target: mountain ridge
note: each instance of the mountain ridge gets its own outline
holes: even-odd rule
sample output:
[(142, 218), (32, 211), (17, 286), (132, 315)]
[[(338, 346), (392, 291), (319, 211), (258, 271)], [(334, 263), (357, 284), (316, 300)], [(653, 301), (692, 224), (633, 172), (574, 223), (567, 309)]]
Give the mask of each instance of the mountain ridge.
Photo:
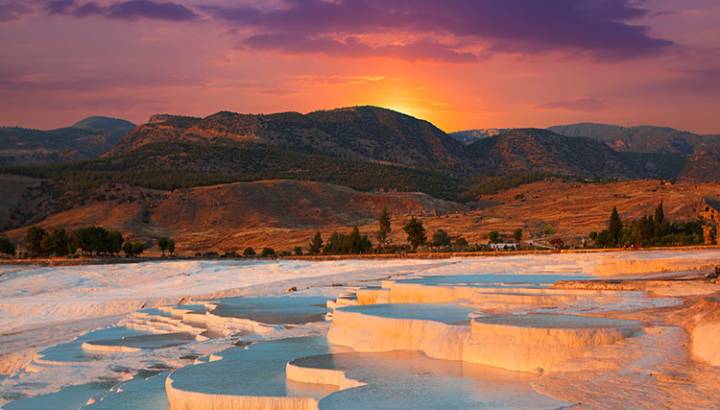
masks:
[(46, 130), (17, 127), (0, 127), (0, 164), (11, 165), (57, 163), (93, 159), (117, 144), (121, 138), (136, 126), (129, 121), (108, 117), (94, 116), (85, 118), (68, 127)]

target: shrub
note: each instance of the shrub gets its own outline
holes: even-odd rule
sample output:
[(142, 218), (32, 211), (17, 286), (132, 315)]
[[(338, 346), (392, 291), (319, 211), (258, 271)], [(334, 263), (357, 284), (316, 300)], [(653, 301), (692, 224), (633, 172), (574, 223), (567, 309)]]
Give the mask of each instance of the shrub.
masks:
[(0, 253), (5, 254), (10, 256), (14, 256), (16, 251), (15, 245), (6, 237), (4, 236), (0, 236)]
[(522, 241), (523, 237), (523, 230), (519, 228), (517, 230), (516, 228), (513, 234), (513, 237), (516, 243), (520, 243)]
[(469, 245), (466, 239), (462, 237), (456, 238), (454, 246), (459, 249), (464, 249), (468, 248)]
[(256, 256), (256, 254), (255, 250), (251, 247), (246, 247), (243, 252), (243, 256), (247, 257), (251, 257)]
[(264, 257), (271, 257), (275, 256), (275, 252), (273, 248), (266, 247), (262, 249), (261, 256)]
[(451, 242), (450, 237), (446, 231), (442, 229), (438, 229), (433, 235), (432, 242), (433, 246), (442, 247), (444, 247), (449, 246)]

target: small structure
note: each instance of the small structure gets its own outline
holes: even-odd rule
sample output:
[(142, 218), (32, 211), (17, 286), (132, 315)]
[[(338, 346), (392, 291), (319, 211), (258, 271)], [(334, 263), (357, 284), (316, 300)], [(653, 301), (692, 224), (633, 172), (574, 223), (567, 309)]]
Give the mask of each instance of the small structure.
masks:
[(518, 248), (518, 244), (514, 243), (490, 243), (489, 245), (492, 250), (517, 250)]
[(703, 230), (704, 241), (706, 245), (718, 244), (718, 225), (720, 221), (720, 201), (712, 198), (705, 197), (701, 202), (699, 209), (699, 217), (704, 221)]

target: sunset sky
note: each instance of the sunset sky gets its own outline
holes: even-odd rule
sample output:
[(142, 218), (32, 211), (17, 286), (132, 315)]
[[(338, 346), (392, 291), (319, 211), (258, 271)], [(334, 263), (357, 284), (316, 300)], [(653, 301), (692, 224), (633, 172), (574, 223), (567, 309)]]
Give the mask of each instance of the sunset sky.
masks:
[(109, 115), (143, 123), (153, 113), (167, 113), (203, 116), (222, 110), (252, 113), (313, 110), (367, 104), (384, 106), (429, 120), (447, 131), (471, 128), (544, 126), (581, 121), (663, 125), (704, 133), (720, 133), (720, 0), (339, 0), (167, 0), (0, 0), (0, 125), (49, 128), (67, 125), (87, 115)]

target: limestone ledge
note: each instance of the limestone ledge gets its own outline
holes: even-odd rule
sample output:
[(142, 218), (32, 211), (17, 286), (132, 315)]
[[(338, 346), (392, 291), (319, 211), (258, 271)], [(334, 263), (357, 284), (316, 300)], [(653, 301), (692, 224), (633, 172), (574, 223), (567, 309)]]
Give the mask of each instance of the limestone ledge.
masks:
[(447, 360), (455, 360), (519, 371), (532, 372), (548, 371), (561, 362), (580, 355), (598, 346), (614, 343), (641, 331), (640, 325), (630, 321), (625, 325), (574, 328), (568, 327), (553, 327), (543, 323), (536, 326), (490, 323), (483, 323), (481, 318), (474, 319), (467, 325), (448, 324), (430, 320), (381, 317), (355, 312), (348, 312), (341, 309), (336, 309), (328, 337), (329, 343), (349, 347), (359, 352), (384, 352), (400, 350), (420, 351), (432, 358)]

